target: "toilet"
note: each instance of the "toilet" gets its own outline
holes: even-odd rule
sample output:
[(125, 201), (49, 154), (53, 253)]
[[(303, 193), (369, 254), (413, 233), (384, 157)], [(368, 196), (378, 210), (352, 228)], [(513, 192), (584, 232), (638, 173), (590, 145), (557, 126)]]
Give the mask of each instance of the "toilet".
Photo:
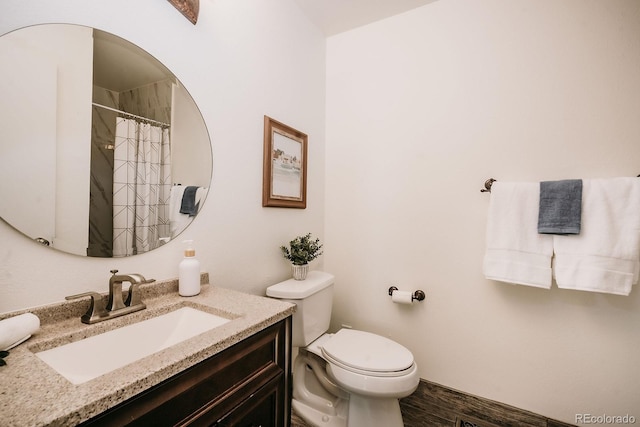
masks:
[(398, 399), (408, 396), (416, 390), (420, 379), (412, 353), (405, 347), (387, 338), (368, 332), (344, 328), (332, 334), (328, 333), (332, 307), (334, 276), (326, 272), (310, 271), (304, 281), (291, 279), (268, 287), (266, 292), (267, 296), (296, 304), (296, 311), (293, 315), (292, 346), (299, 350), (293, 366), (293, 393), (292, 406), (295, 412), (308, 423), (314, 426), (341, 427), (404, 427)]

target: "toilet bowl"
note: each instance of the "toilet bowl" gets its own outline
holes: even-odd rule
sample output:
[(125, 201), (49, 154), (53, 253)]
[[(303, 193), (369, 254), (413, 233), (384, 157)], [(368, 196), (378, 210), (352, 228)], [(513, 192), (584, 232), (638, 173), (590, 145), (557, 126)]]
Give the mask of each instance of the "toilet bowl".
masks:
[(305, 420), (315, 426), (356, 427), (382, 426), (387, 427), (402, 427), (403, 423), (398, 399), (409, 395), (415, 391), (419, 382), (417, 367), (410, 352), (404, 347), (383, 337), (367, 332), (349, 329), (342, 329), (336, 333), (323, 335), (306, 348), (301, 348), (294, 366), (293, 409)]
[(327, 333), (332, 301), (333, 276), (327, 273), (311, 271), (304, 281), (289, 280), (267, 288), (267, 296), (286, 300), (297, 305), (293, 320), (293, 346), (299, 348), (293, 369), (293, 410), (308, 423), (314, 426), (341, 427), (369, 427), (373, 426), (404, 427), (398, 399), (409, 395), (415, 391), (420, 380), (416, 364), (410, 351), (403, 346), (387, 338), (368, 332), (350, 329), (342, 329), (332, 334)]

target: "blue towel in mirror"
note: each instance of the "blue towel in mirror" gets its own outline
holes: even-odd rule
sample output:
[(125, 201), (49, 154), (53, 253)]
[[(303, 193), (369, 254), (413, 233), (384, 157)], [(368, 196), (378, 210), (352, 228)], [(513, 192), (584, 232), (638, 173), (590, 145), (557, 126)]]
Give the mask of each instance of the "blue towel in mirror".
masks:
[(538, 233), (543, 234), (559, 234), (563, 235), (572, 234), (580, 234), (581, 226), (582, 204), (582, 180), (578, 179), (570, 179), (572, 180), (548, 181), (540, 182), (540, 197), (538, 223)]

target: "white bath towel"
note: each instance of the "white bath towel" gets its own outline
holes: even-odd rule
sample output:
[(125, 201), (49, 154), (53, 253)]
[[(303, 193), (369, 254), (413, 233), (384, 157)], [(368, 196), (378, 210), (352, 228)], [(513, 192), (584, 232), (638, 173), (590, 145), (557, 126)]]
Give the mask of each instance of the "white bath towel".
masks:
[(487, 225), (486, 248), (483, 269), (486, 278), (506, 282), (550, 289), (552, 281), (551, 259), (553, 252), (553, 243), (552, 236), (539, 234), (537, 230), (540, 188), (539, 183), (520, 183), (494, 182), (492, 186)]
[(198, 211), (203, 208), (202, 207), (206, 198), (208, 192), (208, 188), (204, 187), (198, 187), (195, 198), (196, 202), (198, 206)]
[(25, 313), (23, 314), (8, 318), (0, 321), (0, 350), (8, 350), (23, 342), (39, 329), (40, 325), (40, 321), (38, 317), (31, 313)]
[(631, 291), (632, 284), (637, 283), (640, 269), (640, 178), (611, 178), (583, 180), (582, 228), (580, 235), (564, 236), (553, 236), (555, 253), (554, 272), (557, 285), (561, 288), (626, 295)]
[[(171, 187), (170, 198), (170, 238), (173, 238), (181, 233), (191, 222), (193, 218), (187, 214), (180, 213), (183, 195), (187, 186), (181, 185), (174, 185)], [(208, 188), (204, 187), (198, 187), (195, 196), (195, 203), (198, 207), (198, 211), (201, 209), (208, 194)]]
[(191, 218), (186, 214), (181, 214), (180, 211), (182, 199), (186, 186), (180, 185), (172, 185), (170, 192), (170, 237), (173, 238), (182, 232), (191, 221)]
[(176, 214), (174, 213), (179, 213), (182, 199), (186, 186), (180, 185), (172, 185), (170, 192), (170, 211), (171, 215)]

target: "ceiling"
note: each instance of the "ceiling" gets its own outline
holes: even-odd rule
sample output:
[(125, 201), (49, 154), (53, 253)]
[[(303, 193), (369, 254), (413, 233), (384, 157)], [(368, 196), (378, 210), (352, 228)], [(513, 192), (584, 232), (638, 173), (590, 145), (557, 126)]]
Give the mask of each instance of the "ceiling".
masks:
[[(119, 92), (146, 85), (150, 82), (157, 81), (172, 77), (171, 73), (146, 53), (119, 38), (94, 29), (94, 83), (102, 87)], [(327, 37), (362, 26), (431, 3), (437, 0), (294, 0), (311, 21), (317, 25)], [(120, 69), (118, 64), (126, 64), (126, 72)]]
[(431, 3), (437, 0), (294, 0), (307, 16), (323, 31), (326, 36), (330, 36), (362, 26)]
[(93, 68), (94, 72), (93, 79), (95, 85), (117, 92), (123, 92), (167, 79), (174, 79), (173, 74), (150, 54), (127, 41), (109, 33), (93, 29), (94, 48), (93, 57), (94, 64)]

